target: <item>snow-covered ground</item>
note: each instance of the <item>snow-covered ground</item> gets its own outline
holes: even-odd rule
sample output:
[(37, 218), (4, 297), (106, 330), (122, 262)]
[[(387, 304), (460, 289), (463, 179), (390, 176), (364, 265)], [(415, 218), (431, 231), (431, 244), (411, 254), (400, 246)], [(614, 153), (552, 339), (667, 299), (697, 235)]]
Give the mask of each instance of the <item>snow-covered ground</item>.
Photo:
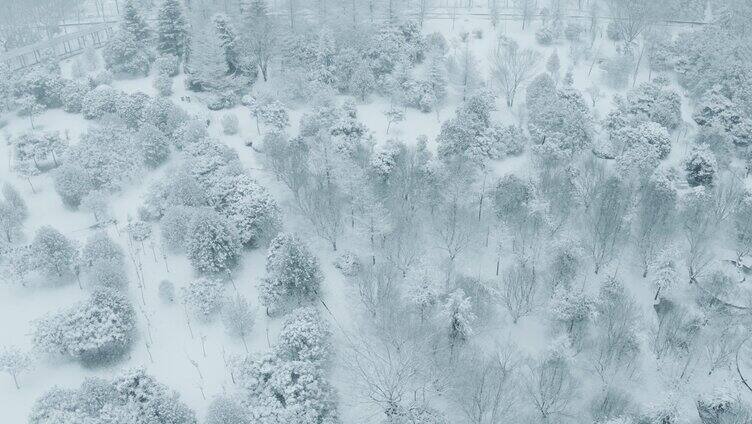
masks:
[[(158, 283), (165, 279), (175, 282), (176, 290), (186, 285), (195, 277), (186, 256), (161, 251), (156, 224), (154, 234), (140, 253), (144, 266), (145, 283), (143, 303), (136, 285), (133, 267), (128, 263), (131, 276), (130, 296), (138, 309), (139, 335), (134, 348), (123, 362), (104, 368), (84, 368), (74, 362), (41, 358), (35, 362), (32, 370), (20, 376), (21, 389), (17, 391), (9, 377), (0, 376), (0, 422), (12, 424), (25, 422), (33, 401), (52, 386), (77, 387), (85, 376), (111, 376), (126, 367), (143, 365), (163, 383), (179, 392), (182, 399), (202, 417), (212, 396), (229, 390), (230, 380), (226, 363), (231, 356), (245, 354), (242, 342), (225, 334), (219, 320), (207, 324), (191, 319), (189, 328), (186, 312), (179, 303), (164, 305), (158, 297)], [(247, 137), (257, 141), (256, 124), (245, 107), (211, 112), (185, 89), (182, 74), (175, 81), (172, 99), (189, 112), (209, 116), (211, 120), (209, 131), (212, 136), (236, 150), (242, 163), (252, 176), (268, 188), (283, 207), (285, 228), (303, 235), (319, 259), (325, 275), (322, 297), (335, 321), (335, 338), (341, 346), (347, 332), (357, 332), (356, 292), (333, 265), (336, 254), (313, 231), (293, 207), (289, 192), (264, 169), (255, 151), (244, 144)], [(601, 86), (602, 96), (597, 105), (597, 116), (604, 117), (611, 107), (612, 90), (602, 84), (596, 58), (612, 55), (616, 45), (601, 35), (592, 42), (595, 56), (572, 64), (566, 40), (545, 48), (535, 43), (534, 32), (538, 22), (523, 32), (518, 21), (501, 21), (497, 32), (486, 18), (461, 14), (451, 27), (447, 19), (427, 20), (424, 32), (440, 31), (450, 42), (463, 32), (484, 31), (481, 39), (473, 38), (470, 44), (484, 74), (488, 74), (487, 56), (500, 34), (513, 38), (523, 47), (533, 47), (546, 58), (556, 49), (561, 60), (561, 73), (573, 68), (574, 86), (583, 91), (594, 85)], [(32, 178), (33, 188), (9, 169), (13, 151), (8, 139), (30, 128), (28, 119), (9, 115), (7, 126), (0, 131), (0, 181), (9, 181), (19, 190), (28, 204), (30, 215), (23, 228), (25, 240), (30, 240), (39, 227), (50, 224), (67, 236), (82, 243), (92, 234), (93, 217), (90, 213), (66, 209), (56, 193), (49, 173)], [(12, 345), (31, 350), (32, 323), (47, 313), (69, 306), (86, 297), (74, 282), (60, 287), (0, 285), (0, 345)], [(438, 115), (407, 108), (404, 121), (394, 124), (386, 135), (388, 100), (374, 96), (367, 103), (358, 103), (358, 116), (379, 143), (394, 137), (412, 144), (421, 134), (427, 136), (432, 149), (442, 121), (452, 116), (458, 101), (458, 94), (454, 93)], [(247, 344), (253, 352), (265, 352), (274, 343), (280, 328), (280, 318), (268, 318), (258, 301), (257, 283), (264, 277), (265, 250), (244, 250), (240, 265), (232, 274), (234, 286), (256, 306), (256, 324)], [(524, 352), (534, 354), (544, 349), (550, 340), (542, 309), (511, 326), (509, 321), (494, 323), (479, 329), (478, 339), (514, 340)], [(135, 218), (146, 189), (164, 173), (168, 166), (138, 176), (128, 188), (112, 196), (111, 211), (118, 224), (107, 228), (107, 233), (125, 247), (127, 236), (123, 227), (129, 218)], [(68, 134), (73, 144), (91, 123), (77, 114), (70, 114), (57, 109), (46, 111), (34, 120), (37, 127)], [(646, 318), (653, 315), (653, 291), (647, 283), (641, 285), (640, 270), (629, 263), (623, 263), (620, 270), (625, 280), (638, 283), (627, 285)], [(640, 367), (639, 390), (632, 391), (637, 401), (649, 404), (665, 389), (652, 363)], [(347, 373), (335, 370), (332, 375), (341, 399), (340, 412), (345, 423), (359, 422), (358, 404), (351, 395)], [(494, 277), (495, 251), (490, 249), (475, 249), (462, 266), (469, 274), (485, 277)], [(668, 163), (678, 164), (686, 155), (685, 131), (692, 135), (691, 104), (684, 98), (683, 113), (686, 126), (680, 129), (683, 135), (672, 134), (674, 145)], [(495, 174), (526, 173), (528, 157), (524, 155), (492, 163)], [(112, 86), (127, 92), (141, 91), (150, 95), (155, 95), (151, 77), (115, 81)], [(500, 96), (494, 118), (506, 124), (521, 122), (520, 109), (509, 110)], [(229, 112), (240, 119), (240, 134), (229, 136), (222, 134), (220, 117)], [(308, 108), (298, 104), (290, 112), (292, 133), (297, 132), (297, 123)], [(693, 411), (692, 396), (684, 396), (683, 413), (689, 418)], [(637, 84), (648, 80), (648, 67), (642, 66), (635, 79)], [(599, 281), (593, 278), (583, 283), (589, 292), (596, 292)], [(356, 240), (344, 240), (342, 250), (347, 251)], [(696, 390), (701, 386), (696, 384), (693, 388), (675, 387), (677, 391)], [(180, 99), (185, 96), (192, 96), (190, 104)], [(262, 81), (255, 89), (264, 89)]]

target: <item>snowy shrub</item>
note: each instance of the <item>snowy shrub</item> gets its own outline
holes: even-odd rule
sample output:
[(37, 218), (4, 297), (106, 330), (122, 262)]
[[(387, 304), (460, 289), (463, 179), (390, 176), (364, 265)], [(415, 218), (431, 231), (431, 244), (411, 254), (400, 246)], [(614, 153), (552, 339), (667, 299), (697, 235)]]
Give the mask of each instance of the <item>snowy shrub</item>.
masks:
[(570, 22), (565, 26), (564, 32), (565, 38), (571, 42), (575, 42), (579, 41), (582, 34), (585, 30), (581, 25), (575, 22)]
[(292, 361), (308, 361), (318, 364), (326, 363), (332, 355), (331, 339), (332, 335), (328, 324), (322, 318), (319, 312), (313, 307), (303, 307), (293, 311), (286, 317), (274, 352), (281, 358)]
[(263, 422), (272, 422), (296, 424), (313, 423), (338, 423), (336, 391), (323, 375), (320, 368), (308, 361), (286, 361), (270, 355), (255, 359), (249, 358), (240, 363), (236, 372), (238, 380), (243, 392), (241, 398), (246, 406), (257, 412), (255, 418)]
[(144, 163), (150, 167), (156, 167), (163, 163), (169, 158), (170, 152), (170, 143), (168, 139), (158, 128), (153, 125), (145, 122), (139, 129), (136, 135), (136, 139), (140, 145), (142, 155)]
[(715, 176), (717, 172), (717, 163), (715, 157), (708, 147), (704, 145), (697, 145), (692, 150), (689, 156), (684, 163), (684, 168), (686, 172), (686, 178), (689, 185), (693, 187), (699, 186), (712, 187)]
[(214, 92), (207, 98), (207, 109), (214, 111), (233, 108), (239, 103), (241, 97), (239, 93), (232, 89), (226, 89)]
[(154, 80), (154, 86), (160, 96), (167, 97), (171, 96), (173, 93), (173, 81), (171, 77), (163, 73), (158, 73)]
[(543, 26), (535, 32), (535, 37), (537, 42), (542, 45), (546, 46), (547, 45), (551, 45), (556, 39), (556, 33), (551, 26)]
[(281, 233), (272, 240), (267, 253), (266, 265), (267, 277), (263, 279), (259, 288), (261, 303), (272, 309), (282, 307), (290, 300), (309, 300), (318, 294), (319, 287), (323, 278), (317, 259), (300, 239), (293, 234)]
[(214, 279), (204, 278), (200, 278), (181, 288), (180, 293), (181, 300), (192, 313), (203, 321), (210, 321), (222, 308), (224, 296), (224, 287), (221, 281)]
[(158, 75), (165, 75), (169, 77), (174, 77), (178, 75), (180, 66), (180, 60), (177, 56), (169, 54), (163, 54), (156, 59), (154, 63), (154, 67)]
[(128, 350), (133, 342), (136, 325), (135, 312), (126, 297), (116, 292), (100, 289), (93, 292), (90, 298), (76, 306), (48, 316), (36, 322), (33, 338), (34, 345), (43, 352), (62, 354), (78, 360), (85, 364), (92, 365), (110, 362), (123, 356)]
[(87, 93), (83, 98), (81, 111), (85, 119), (98, 119), (108, 113), (115, 113), (116, 111), (118, 99), (122, 98), (121, 94), (118, 90), (106, 85), (100, 85)]
[(29, 424), (92, 423), (119, 422), (134, 424), (198, 424), (194, 412), (181, 402), (178, 394), (159, 382), (153, 377), (147, 374), (143, 368), (136, 368), (122, 371), (109, 381), (99, 378), (87, 378), (78, 389), (65, 389), (55, 386), (38, 398), (32, 407), (29, 417)]
[(621, 41), (623, 37), (619, 24), (615, 21), (609, 21), (606, 28), (606, 34), (609, 40), (614, 41)]
[(231, 113), (227, 113), (222, 116), (221, 120), (221, 124), (223, 129), (223, 133), (227, 135), (234, 135), (238, 133), (239, 120), (235, 114)]
[(748, 404), (742, 400), (738, 394), (734, 394), (730, 389), (722, 388), (716, 388), (712, 393), (702, 395), (696, 402), (697, 411), (703, 424), (715, 424), (738, 423), (749, 422), (752, 418), (752, 410)]
[(93, 87), (97, 87), (103, 85), (111, 85), (114, 80), (113, 73), (106, 69), (104, 69), (89, 77), (89, 85)]
[(92, 89), (87, 83), (75, 80), (73, 81), (68, 81), (64, 88), (62, 90), (61, 96), (63, 109), (67, 112), (72, 113), (80, 113), (83, 108), (84, 100), (86, 96)]
[(191, 119), (181, 123), (175, 131), (172, 138), (176, 148), (181, 149), (189, 145), (197, 143), (202, 140), (206, 139), (208, 137), (207, 126), (205, 122), (199, 119)]
[(337, 257), (334, 264), (335, 268), (339, 269), (342, 274), (347, 277), (352, 277), (356, 275), (360, 272), (361, 266), (360, 260), (358, 256), (351, 252), (345, 252)]
[(218, 213), (209, 209), (197, 209), (191, 220), (185, 245), (188, 257), (195, 270), (206, 273), (216, 273), (225, 271), (235, 266), (239, 258), (242, 245), (237, 230), (230, 220)]

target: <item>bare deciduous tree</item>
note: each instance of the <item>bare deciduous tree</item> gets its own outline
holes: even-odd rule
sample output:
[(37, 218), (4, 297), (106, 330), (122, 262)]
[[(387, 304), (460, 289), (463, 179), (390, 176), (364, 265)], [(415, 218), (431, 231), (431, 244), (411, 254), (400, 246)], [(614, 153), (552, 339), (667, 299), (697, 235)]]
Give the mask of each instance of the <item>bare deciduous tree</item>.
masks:
[(491, 62), (492, 70), (492, 74), (506, 94), (506, 106), (513, 107), (515, 95), (520, 87), (535, 74), (536, 67), (540, 59), (540, 55), (535, 51), (529, 48), (521, 49), (515, 41), (507, 41), (503, 44), (500, 40), (500, 44), (492, 53)]
[(534, 268), (530, 267), (526, 264), (521, 262), (513, 265), (506, 271), (498, 291), (498, 295), (510, 314), (515, 324), (520, 318), (529, 314), (533, 310), (537, 286), (537, 281)]
[(458, 360), (457, 378), (453, 381), (454, 397), (463, 413), (469, 422), (475, 424), (494, 424), (505, 421), (510, 418), (519, 402), (520, 398), (516, 388), (518, 382), (517, 369), (520, 364), (517, 352), (510, 345), (506, 344), (491, 354), (486, 354), (474, 348)]

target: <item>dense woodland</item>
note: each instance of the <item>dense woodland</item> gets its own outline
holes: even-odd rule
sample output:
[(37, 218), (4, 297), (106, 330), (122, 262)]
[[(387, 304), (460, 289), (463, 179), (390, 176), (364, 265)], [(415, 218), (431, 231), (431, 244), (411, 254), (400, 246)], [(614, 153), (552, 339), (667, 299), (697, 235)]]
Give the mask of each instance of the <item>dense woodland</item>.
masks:
[(6, 310), (0, 330), (0, 396), (12, 421), (34, 424), (323, 424), (346, 423), (427, 424), (752, 424), (752, 286), (752, 63), (752, 3), (746, 0), (275, 0), (32, 0), (0, 0), (0, 51), (59, 36), (65, 23), (117, 9), (117, 23), (107, 44), (61, 62), (51, 59), (16, 72), (0, 61), (0, 307)]

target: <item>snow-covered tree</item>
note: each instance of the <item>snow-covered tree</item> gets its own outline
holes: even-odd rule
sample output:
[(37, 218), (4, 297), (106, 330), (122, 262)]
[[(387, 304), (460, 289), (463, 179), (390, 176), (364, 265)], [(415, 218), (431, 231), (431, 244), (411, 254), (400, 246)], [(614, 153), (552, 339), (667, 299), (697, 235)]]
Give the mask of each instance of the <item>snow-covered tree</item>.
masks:
[(574, 89), (564, 87), (557, 89), (556, 85), (549, 75), (544, 73), (536, 77), (527, 87), (526, 100), (529, 115), (528, 124), (528, 130), (538, 152), (554, 159), (560, 159), (568, 157), (590, 146), (593, 137), (592, 118), (586, 102), (580, 93)]
[(62, 354), (90, 365), (106, 363), (119, 358), (126, 354), (134, 339), (135, 327), (135, 312), (125, 295), (112, 291), (99, 289), (94, 291), (88, 300), (57, 313), (48, 315), (36, 322), (33, 338), (34, 345), (43, 352)]
[(152, 376), (147, 374), (143, 368), (135, 368), (122, 371), (111, 379), (87, 378), (78, 389), (63, 389), (56, 386), (38, 398), (32, 408), (29, 418), (29, 424), (43, 424), (97, 422), (103, 422), (139, 424), (148, 424), (157, 422), (165, 424), (198, 424), (195, 415), (179, 398), (178, 394), (159, 382)]
[(251, 410), (246, 407), (238, 400), (233, 397), (222, 395), (213, 399), (209, 405), (207, 411), (206, 418), (204, 424), (251, 424), (253, 423)]
[(461, 289), (457, 289), (448, 295), (442, 307), (441, 313), (444, 320), (448, 322), (448, 336), (452, 347), (466, 342), (474, 333), (472, 326), (476, 317), (472, 310), (472, 303), (470, 298), (465, 296), (465, 292)]
[(174, 55), (180, 58), (185, 56), (188, 45), (188, 36), (187, 23), (180, 0), (162, 0), (157, 17), (157, 47), (160, 53)]
[(623, 240), (628, 230), (626, 216), (631, 199), (631, 194), (628, 187), (616, 177), (608, 177), (603, 180), (595, 193), (590, 206), (582, 217), (585, 230), (584, 241), (585, 248), (592, 259), (595, 273), (598, 274), (602, 268), (613, 260), (618, 248)]
[(222, 319), (225, 329), (232, 336), (239, 337), (242, 341), (247, 352), (248, 350), (246, 338), (252, 330), (255, 322), (255, 311), (244, 297), (240, 295), (236, 295), (226, 301), (222, 309)]
[(212, 26), (204, 27), (202, 32), (191, 38), (191, 53), (187, 66), (187, 70), (190, 76), (186, 83), (190, 89), (197, 91), (220, 91), (227, 88), (229, 81), (227, 76), (228, 72), (222, 41)]
[(478, 69), (478, 62), (469, 45), (469, 40), (463, 42), (461, 47), (454, 52), (448, 63), (448, 67), (450, 78), (464, 101), (469, 95), (482, 86), (483, 82)]
[(572, 365), (571, 352), (567, 341), (557, 338), (548, 349), (528, 365), (525, 375), (524, 387), (532, 407), (539, 416), (542, 422), (550, 422), (560, 417), (569, 415), (571, 409), (570, 405), (577, 389), (577, 382)]
[(573, 348), (580, 350), (584, 333), (584, 327), (590, 319), (594, 318), (595, 312), (595, 303), (594, 299), (582, 290), (573, 288), (568, 289), (560, 286), (554, 292), (551, 298), (549, 306), (553, 319), (561, 323), (566, 330)]
[(531, 313), (535, 304), (535, 300), (538, 282), (534, 271), (530, 266), (523, 263), (518, 263), (513, 265), (504, 272), (503, 280), (500, 284), (500, 289), (498, 295), (512, 318), (513, 323), (517, 323), (520, 318), (526, 316)]
[(699, 186), (712, 187), (715, 179), (718, 167), (715, 156), (706, 145), (695, 145), (684, 163), (684, 168), (686, 172), (686, 179), (688, 184), (693, 187)]
[(170, 154), (170, 144), (168, 139), (163, 132), (153, 125), (149, 123), (143, 123), (140, 127), (136, 136), (137, 141), (139, 142), (144, 162), (148, 167), (157, 167), (168, 159)]
[(82, 100), (82, 107), (81, 111), (84, 118), (89, 119), (96, 119), (100, 118), (106, 114), (116, 112), (118, 99), (122, 99), (121, 93), (108, 85), (99, 85), (87, 93)]
[(587, 351), (591, 358), (592, 367), (603, 382), (613, 381), (614, 378), (630, 375), (637, 365), (638, 354), (640, 350), (637, 329), (637, 324), (640, 314), (636, 304), (627, 292), (623, 284), (615, 278), (608, 277), (602, 282), (596, 301), (596, 311), (599, 319), (594, 320), (594, 331), (593, 346)]
[(185, 243), (189, 236), (189, 232), (192, 219), (196, 208), (180, 205), (172, 206), (165, 209), (161, 221), (161, 238), (166, 247), (174, 251), (183, 251), (185, 248)]
[(234, 267), (240, 257), (241, 244), (237, 229), (229, 220), (220, 214), (209, 209), (198, 209), (193, 216), (188, 231), (188, 236), (186, 240), (186, 249), (189, 260), (195, 269), (200, 272), (211, 273), (221, 272)]
[(159, 71), (154, 80), (154, 88), (156, 89), (160, 96), (167, 97), (171, 96), (173, 93), (173, 82), (172, 78), (168, 75)]
[(506, 136), (504, 128), (492, 121), (492, 113), (495, 109), (495, 101), (493, 95), (486, 91), (479, 91), (469, 96), (458, 108), (455, 117), (443, 123), (437, 139), (438, 146), (437, 153), (444, 158), (448, 158), (460, 155), (481, 162), (485, 159), (501, 159), (507, 152), (507, 147), (504, 143)]
[(741, 262), (744, 257), (752, 253), (752, 193), (746, 191), (739, 205), (733, 212), (733, 226), (736, 249), (737, 261)]
[(261, 71), (264, 82), (268, 77), (268, 67), (271, 59), (276, 53), (275, 49), (277, 42), (277, 32), (273, 18), (269, 12), (266, 0), (251, 0), (243, 15), (244, 33), (244, 38), (243, 43), (248, 55), (254, 58), (256, 63)]
[(148, 74), (150, 67), (151, 55), (146, 46), (135, 34), (128, 32), (125, 28), (121, 28), (113, 37), (109, 39), (103, 51), (103, 55), (107, 69), (115, 74), (144, 75)]
[(338, 417), (336, 391), (323, 375), (321, 369), (309, 361), (287, 361), (268, 354), (258, 359), (248, 358), (238, 365), (237, 378), (242, 390), (243, 403), (254, 411), (255, 419), (265, 422), (299, 424), (315, 422), (326, 423), (338, 422)]
[(37, 231), (31, 245), (31, 249), (33, 253), (33, 261), (37, 269), (47, 276), (59, 278), (64, 276), (72, 272), (78, 256), (78, 250), (72, 242), (55, 228), (48, 226), (44, 226)]
[(0, 371), (4, 372), (9, 374), (13, 381), (16, 389), (20, 389), (19, 378), (20, 374), (30, 369), (32, 363), (32, 359), (29, 353), (25, 352), (14, 346), (6, 346), (0, 350)]
[(83, 199), (92, 189), (92, 184), (89, 175), (82, 166), (75, 164), (65, 164), (57, 169), (54, 175), (54, 184), (56, 192), (60, 195), (64, 204), (69, 207), (74, 208), (78, 207)]
[(332, 351), (331, 339), (332, 335), (329, 326), (313, 306), (299, 308), (291, 312), (286, 318), (275, 349), (276, 354), (281, 358), (292, 361), (309, 361), (316, 364), (326, 363), (331, 357)]
[(546, 65), (546, 69), (547, 71), (555, 81), (559, 81), (560, 71), (560, 61), (558, 53), (555, 49), (551, 54), (547, 60)]
[(667, 244), (673, 233), (678, 194), (673, 182), (665, 173), (657, 171), (646, 181), (638, 195), (638, 202), (635, 209), (635, 214), (632, 220), (634, 226), (631, 235), (635, 245), (643, 272), (643, 277), (647, 276), (651, 263), (660, 249)]
[(9, 244), (20, 234), (20, 230), (24, 220), (28, 217), (28, 209), (23, 199), (17, 191), (8, 183), (4, 183), (2, 190), (3, 197), (0, 201), (0, 230)]
[(272, 240), (267, 253), (266, 268), (267, 276), (260, 285), (260, 300), (268, 308), (279, 308), (289, 301), (301, 301), (310, 299), (318, 295), (319, 287), (323, 278), (317, 259), (305, 244), (294, 234), (281, 233)]
[(678, 283), (679, 274), (678, 255), (678, 251), (671, 247), (667, 247), (658, 253), (651, 265), (652, 274), (651, 283), (655, 290), (654, 300), (658, 300), (662, 292), (664, 295)]
[(186, 286), (181, 288), (180, 293), (181, 300), (189, 310), (203, 321), (210, 321), (221, 310), (224, 300), (224, 285), (220, 280), (203, 277), (193, 281)]

